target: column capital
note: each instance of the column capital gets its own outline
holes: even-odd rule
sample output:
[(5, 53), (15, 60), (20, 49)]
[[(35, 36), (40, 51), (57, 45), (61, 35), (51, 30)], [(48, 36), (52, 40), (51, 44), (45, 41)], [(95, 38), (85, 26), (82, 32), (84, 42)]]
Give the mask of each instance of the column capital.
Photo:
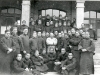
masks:
[(22, 5), (31, 5), (31, 0), (22, 0)]
[(77, 3), (85, 3), (86, 0), (76, 0)]
[(84, 8), (85, 6), (84, 7), (85, 0), (77, 0), (76, 3), (76, 8)]

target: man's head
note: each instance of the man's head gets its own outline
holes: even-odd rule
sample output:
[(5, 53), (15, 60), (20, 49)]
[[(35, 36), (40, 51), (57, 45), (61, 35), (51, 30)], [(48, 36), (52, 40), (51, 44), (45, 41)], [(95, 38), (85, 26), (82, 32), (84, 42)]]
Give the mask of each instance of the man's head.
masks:
[(51, 25), (54, 24), (52, 20), (50, 22)]
[(39, 51), (37, 49), (35, 52), (35, 56), (38, 57), (39, 55)]
[(46, 22), (46, 26), (50, 26), (50, 22)]
[(65, 48), (62, 48), (61, 50), (61, 54), (65, 54), (66, 52)]
[(74, 33), (76, 32), (74, 28), (72, 28), (71, 31), (72, 34), (76, 34)]
[(67, 38), (69, 38), (67, 33), (66, 35), (65, 33), (64, 37)]
[(54, 34), (57, 35), (58, 35), (58, 31), (54, 31)]
[(86, 32), (85, 35), (86, 38), (90, 38), (90, 36), (89, 32)]
[(54, 34), (52, 33), (50, 33), (50, 37), (53, 38), (54, 36)]
[(14, 33), (12, 34), (17, 34), (17, 27), (14, 27), (12, 31)]
[(57, 35), (60, 37), (62, 37), (62, 34), (60, 33)]
[(23, 30), (23, 34), (27, 35), (28, 33), (28, 28), (26, 28)]
[(69, 29), (68, 34), (68, 35), (72, 35), (71, 31)]
[(42, 20), (38, 20), (38, 24), (42, 24)]
[(47, 31), (46, 33), (46, 37), (49, 37), (50, 35)]
[(83, 22), (81, 25), (81, 28), (85, 28), (85, 26)]
[(26, 25), (26, 21), (24, 19), (22, 22), (22, 25)]
[(65, 20), (63, 23), (63, 26), (67, 26), (67, 24)]
[(42, 33), (42, 37), (45, 37), (46, 36), (46, 32), (44, 30)]
[(25, 53), (25, 58), (28, 59), (30, 59), (30, 54), (28, 52), (26, 55)]
[(58, 27), (58, 22), (56, 22), (55, 25), (55, 27)]
[(69, 59), (72, 59), (73, 58), (73, 54), (71, 53), (69, 53), (68, 56)]
[(59, 26), (62, 26), (62, 22), (59, 22)]
[(35, 21), (32, 21), (32, 25), (35, 25)]
[(33, 33), (33, 37), (36, 38), (37, 38), (37, 33)]
[(10, 36), (11, 35), (9, 30), (5, 30), (5, 37), (9, 38)]
[(62, 15), (60, 13), (59, 18), (62, 19)]
[(90, 29), (93, 29), (93, 27), (91, 23), (90, 25)]
[(17, 54), (16, 60), (17, 59), (19, 61), (23, 60), (22, 59), (22, 55), (21, 54)]
[(80, 36), (79, 32), (77, 31), (76, 30), (75, 34), (77, 37)]
[(54, 49), (51, 47), (49, 51), (49, 53), (54, 53)]
[(42, 32), (38, 32), (38, 37), (41, 37), (42, 34), (40, 33)]

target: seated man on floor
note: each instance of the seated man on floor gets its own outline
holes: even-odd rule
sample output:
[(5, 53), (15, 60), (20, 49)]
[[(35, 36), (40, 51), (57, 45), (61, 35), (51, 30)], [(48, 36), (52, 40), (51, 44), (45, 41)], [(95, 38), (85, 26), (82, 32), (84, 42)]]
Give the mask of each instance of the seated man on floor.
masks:
[(46, 73), (48, 69), (47, 65), (44, 63), (44, 61), (43, 57), (39, 55), (39, 51), (37, 50), (35, 50), (33, 56), (31, 56), (32, 64), (34, 64), (35, 68), (34, 70), (33, 68), (33, 74), (38, 75), (40, 75)]
[(59, 73), (61, 73), (61, 69), (64, 64), (68, 58), (68, 54), (65, 49), (64, 47), (63, 49), (62, 47), (61, 52), (58, 56), (56, 61), (55, 62), (55, 66), (54, 70), (58, 72)]
[(76, 58), (74, 58), (72, 53), (69, 53), (68, 55), (68, 59), (67, 59), (62, 67), (62, 74), (65, 75), (76, 75), (76, 68), (75, 70), (76, 66)]
[(49, 69), (48, 71), (53, 72), (54, 70), (54, 63), (56, 59), (56, 54), (54, 50), (55, 49), (51, 47), (49, 53), (47, 54), (48, 56), (48, 60), (47, 65)]
[(34, 75), (28, 70), (30, 69), (26, 68), (24, 62), (22, 60), (22, 55), (21, 54), (17, 54), (17, 55), (12, 64), (12, 68), (13, 68), (12, 74), (17, 75)]

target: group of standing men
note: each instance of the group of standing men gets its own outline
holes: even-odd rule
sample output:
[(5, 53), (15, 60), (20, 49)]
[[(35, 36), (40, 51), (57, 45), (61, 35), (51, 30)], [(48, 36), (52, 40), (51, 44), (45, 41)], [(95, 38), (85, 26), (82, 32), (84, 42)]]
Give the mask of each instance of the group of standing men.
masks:
[[(48, 14), (47, 18), (43, 19), (40, 17), (36, 22), (31, 20), (29, 28), (26, 24), (25, 25), (26, 21), (22, 21), (23, 25), (19, 26), (20, 27), (14, 26), (9, 30), (5, 30), (5, 35), (1, 40), (0, 60), (4, 60), (2, 61), (0, 61), (0, 64), (1, 68), (0, 69), (1, 73), (6, 73), (11, 72), (19, 74), (22, 73), (26, 75), (29, 73), (31, 75), (31, 73), (34, 75), (34, 74), (38, 75), (42, 73), (46, 73), (48, 71), (56, 71), (64, 75), (76, 75), (83, 74), (81, 75), (88, 74), (86, 75), (94, 74), (94, 68), (93, 57), (95, 49), (95, 46), (93, 40), (97, 40), (96, 33), (91, 24), (89, 29), (85, 28), (85, 26), (84, 24), (80, 25), (83, 27), (79, 29), (77, 28), (76, 27), (75, 21), (74, 21), (71, 23), (67, 18), (67, 16), (65, 20), (63, 20), (61, 14), (60, 16), (58, 20), (57, 20), (54, 18), (51, 19)], [(6, 67), (6, 71), (5, 69)]]

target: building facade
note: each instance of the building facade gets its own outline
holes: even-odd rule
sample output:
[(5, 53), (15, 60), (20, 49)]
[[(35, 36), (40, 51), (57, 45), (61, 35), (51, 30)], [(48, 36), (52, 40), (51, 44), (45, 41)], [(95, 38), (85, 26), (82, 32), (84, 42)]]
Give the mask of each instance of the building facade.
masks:
[(27, 24), (29, 27), (30, 17), (33, 17), (34, 20), (38, 19), (39, 14), (40, 15), (44, 16), (48, 14), (51, 16), (55, 15), (58, 16), (60, 14), (64, 15), (63, 16), (67, 15), (70, 20), (73, 20), (73, 18), (76, 18), (76, 24), (78, 28), (80, 28), (82, 23), (85, 23), (88, 28), (90, 23), (91, 24), (92, 24), (95, 30), (97, 31), (98, 37), (100, 37), (100, 24), (99, 26), (100, 22), (100, 1), (98, 0), (99, 1), (94, 0), (96, 1), (88, 0), (73, 0), (75, 1), (69, 0), (10, 0), (12, 1), (4, 0), (0, 0), (0, 34), (4, 34), (4, 30), (8, 28), (13, 25), (17, 20), (19, 23), (19, 25), (21, 25), (21, 21), (25, 19)]

